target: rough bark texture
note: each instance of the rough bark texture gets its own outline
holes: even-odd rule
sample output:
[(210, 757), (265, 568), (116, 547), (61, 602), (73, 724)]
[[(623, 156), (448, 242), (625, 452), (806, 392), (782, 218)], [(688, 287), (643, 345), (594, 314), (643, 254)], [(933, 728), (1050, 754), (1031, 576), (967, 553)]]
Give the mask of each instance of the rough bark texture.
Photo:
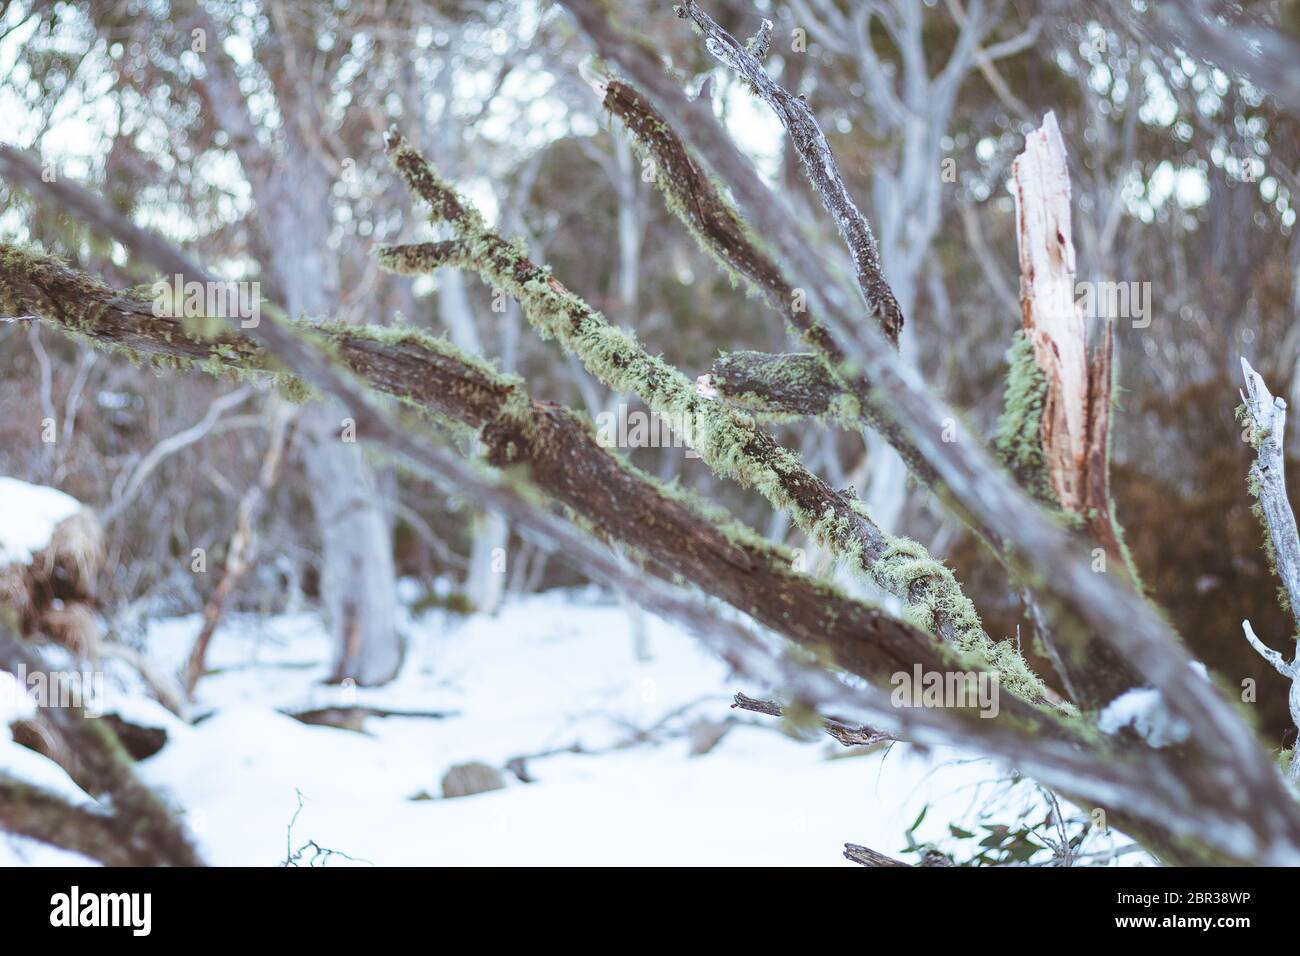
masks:
[(937, 478), (918, 451), (882, 411), (867, 379), (846, 369), (846, 355), (809, 308), (806, 295), (789, 284), (778, 264), (718, 189), (673, 128), (646, 97), (629, 84), (600, 76), (592, 81), (605, 108), (621, 119), (640, 147), (656, 163), (656, 181), (665, 196), (669, 209), (684, 223), (705, 252), (717, 259), (724, 269), (748, 282), (826, 364), (825, 374), (838, 384), (828, 408), (837, 421), (849, 428), (864, 423), (878, 431), (924, 484), (932, 485)]
[(1258, 503), (1259, 512), (1269, 537), (1271, 563), (1283, 584), (1293, 618), (1300, 628), (1300, 536), (1286, 490), (1284, 445), (1287, 406), (1284, 400), (1272, 395), (1263, 379), (1243, 357), (1241, 361), (1246, 390), (1243, 394), (1244, 418), (1251, 426), (1248, 437), (1256, 452), (1256, 459), (1250, 471), (1250, 488)]
[(805, 353), (772, 354), (752, 351), (724, 353), (715, 361), (709, 374), (700, 379), (698, 386), (706, 395), (709, 390), (730, 403), (761, 415), (815, 417), (827, 414), (836, 398), (842, 394), (829, 374), (824, 363), (818, 356)]
[[(1054, 115), (1049, 112), (1040, 128), (1027, 136), (1025, 148), (1013, 163), (1021, 285), (1020, 297), (1023, 330), (1038, 371), (1031, 384), (1035, 395), (1008, 395), (1008, 403), (1033, 404), (1023, 423), (1029, 432), (1010, 441), (1010, 463), (1026, 486), (1037, 491), (1041, 478), (1031, 473), (1041, 469), (1047, 480), (1041, 496), (1073, 518), (1106, 553), (1105, 573), (1130, 571), (1114, 515), (1109, 489), (1109, 428), (1113, 382), (1113, 332), (1109, 321), (1105, 322), (1100, 343), (1089, 356), (1087, 319), (1075, 300), (1076, 272), (1071, 216), (1071, 189), (1066, 152)], [(1096, 635), (1087, 635), (1073, 648), (1059, 648), (1053, 634), (1043, 633), (1063, 676), (1082, 706), (1097, 709), (1142, 682), (1125, 659)], [(1025, 369), (1013, 370), (1013, 375), (1026, 375)]]
[[(882, 273), (874, 236), (870, 226), (835, 171), (835, 162), (828, 143), (807, 103), (775, 83), (761, 66), (762, 59), (728, 35), (692, 0), (684, 0), (677, 9), (680, 16), (690, 18), (706, 35), (706, 48), (720, 61), (743, 77), (781, 120), (792, 140), (812, 183), (853, 257), (859, 288), (873, 316), (888, 339), (896, 344), (905, 320), (893, 293)], [(770, 32), (773, 24), (765, 20), (760, 30)]]
[(863, 866), (872, 868), (883, 867), (910, 867), (911, 865), (861, 845), (846, 843), (844, 847), (844, 856), (851, 861)]
[[(1284, 443), (1287, 405), (1285, 401), (1272, 395), (1262, 378), (1243, 356), (1241, 362), (1246, 388), (1243, 397), (1242, 417), (1250, 426), (1248, 437), (1257, 454), (1249, 474), (1249, 488), (1256, 501), (1254, 509), (1264, 525), (1267, 536), (1267, 551), (1272, 566), (1282, 582), (1288, 609), (1300, 628), (1300, 536), (1286, 490)], [(1289, 661), (1260, 641), (1247, 621), (1243, 621), (1243, 630), (1250, 645), (1283, 676), (1291, 681), (1288, 702), (1293, 724), (1300, 729), (1300, 643)], [(1290, 757), (1288, 776), (1293, 785), (1300, 785), (1300, 762), (1297, 758), (1297, 747), (1293, 746)]]

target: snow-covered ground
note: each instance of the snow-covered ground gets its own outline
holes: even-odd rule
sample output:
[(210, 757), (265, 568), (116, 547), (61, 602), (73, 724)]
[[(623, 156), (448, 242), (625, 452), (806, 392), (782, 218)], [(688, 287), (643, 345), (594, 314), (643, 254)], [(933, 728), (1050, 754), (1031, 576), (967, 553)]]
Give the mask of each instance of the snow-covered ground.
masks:
[[(798, 740), (785, 734), (779, 721), (729, 708), (734, 691), (759, 691), (727, 676), (726, 668), (672, 626), (648, 617), (650, 660), (637, 662), (627, 612), (587, 592), (538, 595), (508, 604), (497, 617), (460, 618), (435, 611), (407, 624), (412, 643), (403, 675), (393, 685), (375, 690), (324, 686), (329, 642), (313, 615), (231, 619), (216, 635), (209, 658), (210, 674), (198, 687), (197, 722), (188, 726), (142, 695), (109, 682), (104, 709), (168, 730), (166, 748), (140, 765), (142, 775), (181, 807), (205, 858), (215, 864), (275, 865), (310, 841), (365, 864), (851, 865), (840, 856), (846, 841), (902, 857), (908, 829), (926, 809), (915, 838), (966, 851), (975, 840), (956, 841), (948, 824), (976, 831), (978, 822), (1014, 824), (1020, 811), (1040, 800), (1031, 785), (1008, 786), (1006, 772), (988, 761), (899, 745), (853, 756), (829, 738)], [(506, 788), (452, 800), (441, 797), (440, 778), (454, 764), (477, 760), (499, 767), (522, 755), (531, 783), (505, 771)], [(305, 724), (284, 713), (350, 703), (446, 716), (366, 718), (362, 732)], [(3, 738), (0, 742), (0, 767), (79, 799), (86, 799), (55, 765)], [(166, 669), (179, 670), (200, 623), (193, 617), (160, 621), (148, 632), (149, 655)], [(70, 855), (0, 835), (0, 865), (68, 862)], [(691, 741), (720, 720), (735, 722), (711, 751), (692, 756)], [(300, 862), (350, 863), (308, 848)]]

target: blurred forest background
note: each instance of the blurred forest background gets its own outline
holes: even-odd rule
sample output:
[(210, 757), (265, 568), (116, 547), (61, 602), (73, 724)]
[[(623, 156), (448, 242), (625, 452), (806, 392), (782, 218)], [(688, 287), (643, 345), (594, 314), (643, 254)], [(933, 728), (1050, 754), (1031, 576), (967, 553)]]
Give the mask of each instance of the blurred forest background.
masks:
[[(1114, 498), (1138, 567), (1194, 654), (1229, 681), (1258, 680), (1260, 718), (1278, 744), (1287, 728), (1285, 683), (1242, 643), (1239, 621), (1250, 616), (1261, 635), (1288, 632), (1245, 487), (1250, 451), (1234, 418), (1242, 354), (1293, 404), (1300, 399), (1300, 246), (1292, 200), (1300, 186), (1300, 128), (1257, 89), (1134, 30), (1145, 14), (1124, 4), (713, 0), (710, 12), (735, 35), (750, 35), (760, 14), (776, 21), (769, 68), (821, 117), (848, 185), (877, 231), (885, 271), (908, 318), (903, 353), (991, 441), (1005, 385), (1005, 355), (1020, 321), (1010, 162), (1049, 109), (1056, 112), (1070, 157), (1079, 279), (1150, 284), (1150, 323), (1115, 320), (1121, 410), (1114, 420)], [(597, 414), (625, 403), (530, 334), (515, 305), (455, 269), (415, 281), (378, 271), (371, 247), (429, 233), (383, 156), (381, 133), (394, 123), (483, 208), (502, 233), (516, 235), (568, 285), (683, 370), (705, 373), (719, 350), (787, 348), (778, 317), (745, 298), (668, 213), (626, 137), (580, 76), (589, 48), (562, 6), (536, 0), (345, 0), (12, 2), (0, 7), (0, 136), (174, 240), (228, 279), (260, 279), (263, 295), (297, 314), (428, 328), (525, 376), (533, 394)], [(108, 547), (94, 599), (108, 631), (129, 645), (148, 619), (200, 611), (221, 577), (192, 571), (194, 548), (219, 568), (270, 445), (287, 423), (287, 454), (258, 517), (251, 570), (230, 598), (232, 608), (269, 613), (319, 604), (338, 612), (332, 588), (354, 591), (378, 652), (364, 660), (337, 660), (337, 676), (381, 684), (398, 666), (397, 580), (416, 582), (415, 604), (490, 615), (510, 596), (582, 583), (575, 571), (516, 536), (505, 522), (359, 451), (322, 440), (339, 415), (295, 407), (266, 387), (130, 365), (33, 323), (0, 324), (0, 473), (64, 490), (99, 511)], [(919, 539), (956, 569), (994, 637), (1016, 636), (1021, 605), (994, 562), (917, 487), (887, 448), (856, 433), (797, 425), (778, 434), (837, 488), (854, 487), (883, 527)], [(708, 80), (715, 110), (830, 251), (838, 243), (775, 120), (659, 1), (610, 3), (616, 19), (663, 53), (692, 91)], [(0, 180), (0, 233), (39, 244), (114, 285), (154, 282), (117, 247)], [(759, 497), (719, 481), (678, 447), (629, 451), (644, 469), (720, 500), (771, 537), (804, 548), (821, 574), (835, 571)], [(1290, 25), (1295, 4), (1245, 4)], [(57, 421), (57, 442), (39, 440), (43, 418)]]

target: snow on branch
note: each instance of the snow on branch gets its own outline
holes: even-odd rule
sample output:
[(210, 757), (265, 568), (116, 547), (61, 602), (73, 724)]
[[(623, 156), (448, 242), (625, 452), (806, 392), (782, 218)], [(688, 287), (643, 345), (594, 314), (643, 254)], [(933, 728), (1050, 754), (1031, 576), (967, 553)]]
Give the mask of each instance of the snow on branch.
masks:
[[(138, 777), (119, 738), (107, 722), (89, 718), (82, 706), (62, 706), (39, 706), (36, 711), (42, 727), (57, 741), (55, 751), (74, 781), (90, 795), (103, 798), (112, 812), (95, 816), (43, 791), (0, 773), (0, 827), (113, 864), (195, 866), (202, 862), (186, 831), (168, 805)], [(45, 672), (47, 665), (32, 646), (12, 635), (4, 624), (0, 622), (0, 670), (30, 674)]]

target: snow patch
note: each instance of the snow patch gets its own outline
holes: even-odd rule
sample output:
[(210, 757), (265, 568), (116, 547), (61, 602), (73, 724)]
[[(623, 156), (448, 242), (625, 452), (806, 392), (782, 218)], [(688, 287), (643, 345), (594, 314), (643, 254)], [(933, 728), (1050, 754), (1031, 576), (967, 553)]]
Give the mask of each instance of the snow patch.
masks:
[(29, 564), (34, 553), (48, 545), (58, 524), (80, 510), (83, 506), (78, 500), (56, 489), (27, 483), (10, 477), (0, 476), (0, 567), (12, 564)]
[(1188, 738), (1191, 730), (1186, 723), (1169, 712), (1159, 691), (1153, 688), (1136, 688), (1125, 692), (1106, 706), (1099, 717), (1098, 726), (1103, 733), (1113, 735), (1125, 727), (1130, 727), (1152, 746), (1158, 748), (1182, 742)]

